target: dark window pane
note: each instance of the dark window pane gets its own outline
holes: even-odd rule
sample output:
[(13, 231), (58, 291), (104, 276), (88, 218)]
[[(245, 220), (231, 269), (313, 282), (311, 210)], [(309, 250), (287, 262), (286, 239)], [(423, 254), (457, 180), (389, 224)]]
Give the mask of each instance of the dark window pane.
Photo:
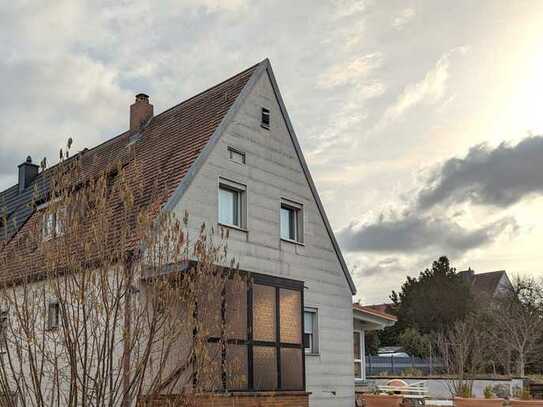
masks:
[(243, 390), (247, 389), (248, 383), (248, 362), (247, 345), (242, 345), (228, 344), (227, 347), (225, 368), (227, 388), (231, 390)]
[(308, 350), (309, 351), (313, 351), (312, 346), (312, 334), (306, 334), (308, 333), (304, 334), (304, 348)]
[(303, 374), (302, 349), (285, 348), (281, 348), (281, 371), (282, 389), (289, 390), (299, 390), (303, 389)]
[(286, 289), (280, 289), (280, 318), (281, 336), (280, 338), (281, 342), (300, 344), (302, 343), (301, 334), (301, 295), (299, 291), (297, 291)]
[(254, 377), (254, 386), (256, 390), (275, 390), (277, 387), (277, 370), (276, 349), (273, 347), (262, 347), (254, 346), (253, 351)]
[(276, 341), (276, 291), (275, 287), (266, 286), (255, 284), (253, 291), (253, 322), (254, 340), (271, 341)]
[(246, 282), (240, 277), (236, 277), (226, 282), (226, 296), (225, 300), (226, 314), (226, 320), (225, 333), (228, 338), (241, 339), (246, 339), (247, 335), (247, 299)]

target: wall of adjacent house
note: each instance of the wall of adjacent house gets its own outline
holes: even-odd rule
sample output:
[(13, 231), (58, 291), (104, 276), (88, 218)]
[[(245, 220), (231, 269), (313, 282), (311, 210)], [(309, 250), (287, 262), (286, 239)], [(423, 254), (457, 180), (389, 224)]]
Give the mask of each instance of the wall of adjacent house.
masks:
[[(217, 228), (218, 216), (218, 179), (222, 177), (247, 186), (247, 231), (230, 229), (229, 253), (238, 260), (240, 269), (305, 281), (305, 305), (318, 309), (319, 356), (306, 356), (307, 391), (311, 392), (310, 406), (350, 406), (354, 405), (352, 296), (339, 262), (296, 153), (268, 76), (264, 73), (190, 185), (176, 207), (175, 212), (181, 218), (188, 211), (193, 237), (201, 223)], [(281, 197), (303, 204), (304, 230), (304, 245), (296, 244), (280, 240), (280, 207)], [(228, 145), (246, 153), (246, 165), (241, 165), (228, 160)], [(271, 127), (268, 131), (260, 126), (261, 110), (263, 106), (271, 111)]]

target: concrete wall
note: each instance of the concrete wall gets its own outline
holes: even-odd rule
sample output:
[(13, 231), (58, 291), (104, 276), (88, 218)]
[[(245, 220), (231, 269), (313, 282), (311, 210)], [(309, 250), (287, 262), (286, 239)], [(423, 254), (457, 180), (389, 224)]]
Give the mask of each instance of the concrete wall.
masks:
[[(223, 177), (247, 186), (247, 231), (230, 229), (229, 251), (239, 262), (241, 269), (304, 281), (307, 288), (305, 292), (305, 305), (318, 308), (318, 315), (320, 355), (306, 357), (307, 391), (311, 392), (310, 406), (350, 406), (354, 405), (352, 296), (338, 259), (314, 200), (283, 119), (269, 79), (266, 72), (256, 85), (201, 169), (197, 174), (175, 209), (176, 214), (181, 217), (188, 210), (193, 231), (203, 222), (216, 228), (218, 220), (218, 178)], [(304, 244), (300, 245), (280, 240), (279, 212), (281, 197), (303, 204), (304, 228)], [(246, 166), (228, 160), (227, 150), (228, 145), (246, 153)], [(271, 129), (267, 130), (260, 127), (261, 107), (267, 107), (271, 113)]]
[[(440, 379), (434, 378), (430, 379), (420, 378), (399, 378), (410, 384), (423, 381), (426, 382), (430, 397), (437, 399), (451, 399), (450, 382), (446, 379)], [(511, 395), (514, 387), (518, 386), (522, 388), (523, 384), (523, 380), (514, 378), (513, 379), (501, 380), (496, 379), (490, 380), (475, 380), (473, 384), (473, 393), (475, 397), (483, 398), (484, 396), (483, 391), (486, 386), (505, 385), (509, 387)], [(376, 379), (375, 382), (378, 385), (385, 385), (390, 378), (385, 378), (381, 379)]]

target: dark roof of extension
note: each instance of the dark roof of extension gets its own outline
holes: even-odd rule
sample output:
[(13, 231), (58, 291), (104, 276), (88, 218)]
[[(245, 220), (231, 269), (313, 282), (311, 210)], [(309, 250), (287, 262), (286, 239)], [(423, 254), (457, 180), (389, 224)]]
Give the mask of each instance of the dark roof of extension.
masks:
[[(269, 60), (267, 59), (155, 116), (135, 136), (127, 131), (89, 150), (85, 150), (70, 158), (82, 160), (83, 177), (99, 176), (105, 168), (114, 166), (119, 162), (130, 169), (129, 145), (133, 144), (138, 162), (143, 174), (141, 181), (143, 192), (135, 206), (142, 208), (157, 204), (156, 192), (160, 190), (159, 207), (167, 211), (174, 208), (208, 155), (258, 79), (262, 74), (267, 73), (274, 89), (298, 156), (349, 286), (354, 295), (356, 290), (315, 187), (278, 88)], [(16, 247), (17, 233), (26, 229), (31, 232), (39, 223), (39, 216), (36, 211), (35, 190), (39, 191), (39, 199), (46, 200), (50, 168), (40, 173), (29, 187), (22, 193), (18, 193), (18, 184), (0, 193), (0, 218), (8, 214), (8, 230), (0, 224), (0, 233), (9, 237), (3, 241), (0, 237), (0, 255), (8, 253), (7, 249)], [(22, 273), (32, 273), (30, 270), (10, 270), (3, 270), (0, 277), (7, 278), (6, 274), (16, 277)], [(121, 222), (117, 218), (111, 222)], [(138, 141), (133, 143), (135, 137)]]

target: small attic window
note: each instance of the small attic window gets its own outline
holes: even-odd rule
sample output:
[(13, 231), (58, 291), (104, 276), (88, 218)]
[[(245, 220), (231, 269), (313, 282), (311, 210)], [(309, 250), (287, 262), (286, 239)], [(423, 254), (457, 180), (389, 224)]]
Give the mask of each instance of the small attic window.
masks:
[(261, 111), (261, 127), (268, 129), (270, 128), (270, 110), (266, 108), (262, 108)]
[(228, 147), (228, 159), (239, 164), (245, 164), (246, 160), (246, 156), (245, 153), (235, 149), (231, 147)]

